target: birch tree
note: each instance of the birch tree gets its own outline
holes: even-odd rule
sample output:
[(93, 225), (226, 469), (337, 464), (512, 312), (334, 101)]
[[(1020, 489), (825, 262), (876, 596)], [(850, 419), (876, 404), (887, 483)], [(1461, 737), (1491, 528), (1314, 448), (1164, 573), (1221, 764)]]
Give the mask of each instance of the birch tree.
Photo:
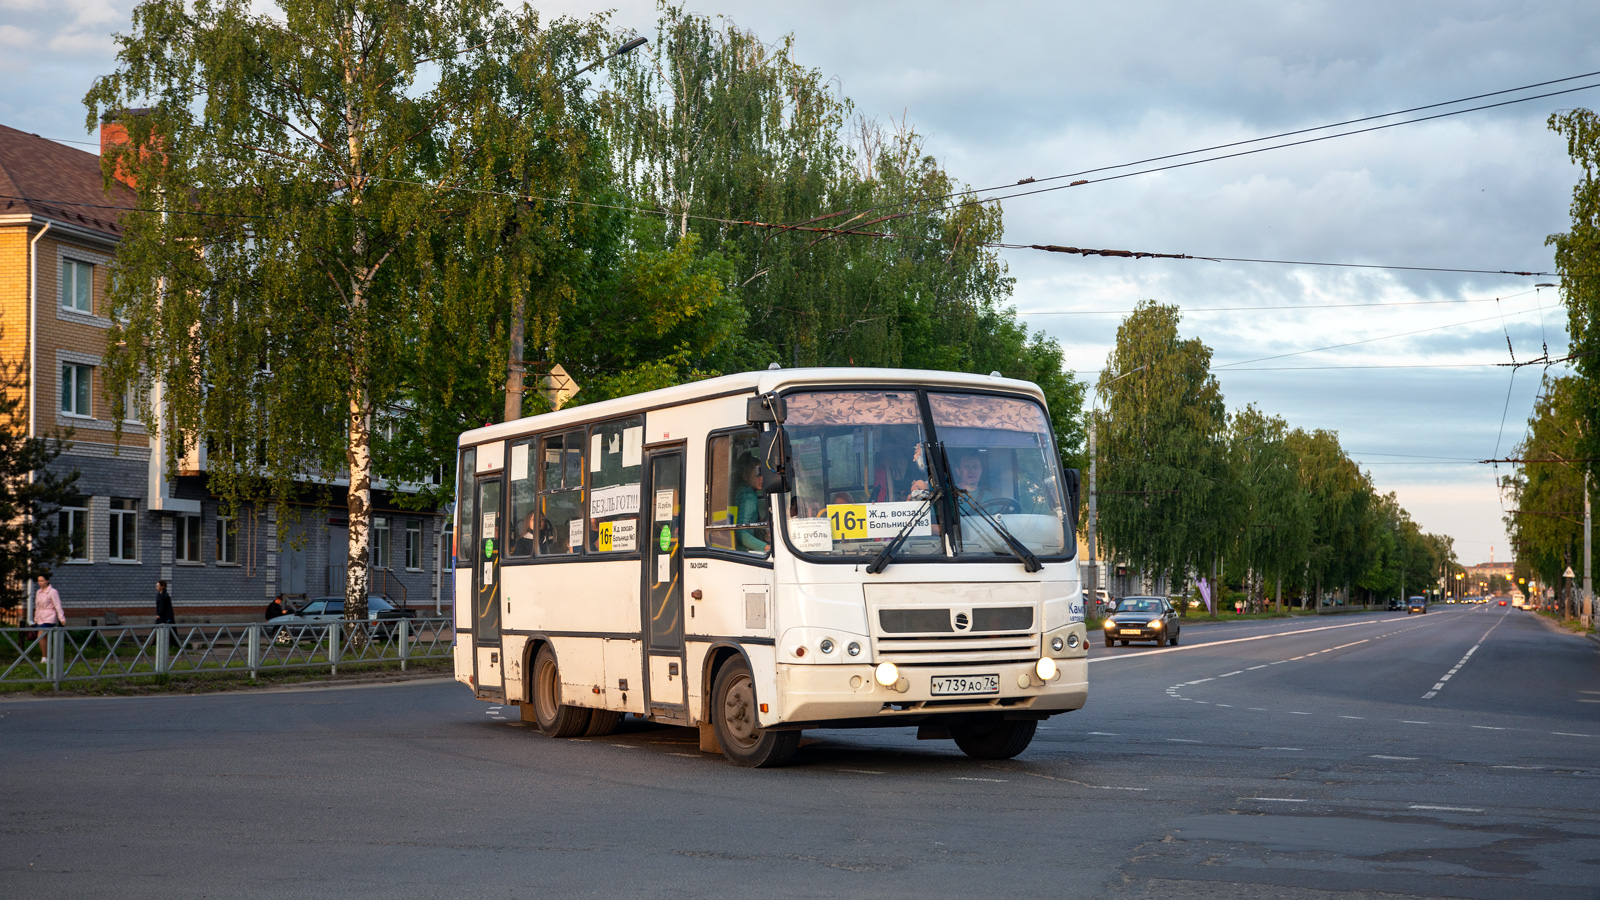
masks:
[[(397, 392), (432, 288), (429, 234), (457, 217), (463, 193), (450, 189), (465, 179), (444, 138), (477, 100), (501, 14), (490, 0), (402, 4), (371, 0), (283, 0), (265, 15), (243, 0), (147, 0), (134, 10), (131, 33), (120, 36), (117, 71), (98, 79), (86, 97), (90, 128), (107, 116), (126, 124), (130, 142), (102, 159), (105, 173), (132, 178), (141, 208), (128, 214), (111, 290), (114, 318), (108, 342), (109, 382), (115, 395), (145, 372), (164, 390), (166, 453), (170, 463), (204, 443), (209, 452), (209, 487), (232, 502), (269, 493), (287, 500), (308, 480), (348, 479), (347, 617), (366, 617), (375, 415)], [(140, 411), (152, 430), (154, 409)]]

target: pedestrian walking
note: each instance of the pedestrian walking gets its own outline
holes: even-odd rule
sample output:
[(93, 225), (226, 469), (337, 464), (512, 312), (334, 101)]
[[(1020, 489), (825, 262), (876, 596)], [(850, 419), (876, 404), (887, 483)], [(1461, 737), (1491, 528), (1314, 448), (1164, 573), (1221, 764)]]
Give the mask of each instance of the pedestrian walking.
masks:
[(42, 574), (37, 577), (37, 590), (35, 596), (34, 624), (38, 630), (38, 638), (42, 648), (41, 655), (41, 662), (48, 662), (48, 629), (63, 627), (65, 617), (58, 591), (52, 585), (48, 575)]
[[(164, 580), (156, 581), (157, 588), (155, 625), (176, 625), (175, 614), (171, 596), (168, 590), (168, 582)], [(172, 647), (176, 648), (179, 643), (174, 629), (167, 629)]]
[(288, 606), (284, 601), (284, 595), (280, 593), (273, 600), (266, 608), (264, 614), (265, 619), (269, 621), (276, 617), (288, 614), (290, 610)]

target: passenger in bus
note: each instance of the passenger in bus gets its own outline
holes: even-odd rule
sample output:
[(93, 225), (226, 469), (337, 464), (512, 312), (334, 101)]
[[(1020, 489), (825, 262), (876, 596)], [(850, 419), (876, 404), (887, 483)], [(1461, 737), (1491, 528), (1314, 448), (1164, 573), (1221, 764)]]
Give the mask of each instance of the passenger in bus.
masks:
[[(741, 479), (734, 492), (735, 525), (765, 524), (768, 520), (768, 509), (767, 496), (761, 489), (760, 462), (753, 456), (746, 455), (740, 458), (738, 470)], [(738, 549), (763, 554), (768, 553), (770, 541), (770, 528), (740, 529), (735, 532)]]
[(921, 444), (901, 438), (890, 438), (886, 441), (869, 485), (867, 501), (876, 503), (913, 500), (916, 493), (927, 490), (926, 470), (923, 464)]
[(980, 453), (975, 449), (956, 450), (952, 464), (952, 474), (957, 489), (965, 493), (972, 502), (980, 505), (991, 500), (997, 499), (997, 495), (982, 486), (983, 472), (983, 461)]
[(518, 532), (513, 549), (513, 556), (524, 557), (531, 556), (537, 543), (538, 521), (537, 511), (530, 511), (523, 526)]

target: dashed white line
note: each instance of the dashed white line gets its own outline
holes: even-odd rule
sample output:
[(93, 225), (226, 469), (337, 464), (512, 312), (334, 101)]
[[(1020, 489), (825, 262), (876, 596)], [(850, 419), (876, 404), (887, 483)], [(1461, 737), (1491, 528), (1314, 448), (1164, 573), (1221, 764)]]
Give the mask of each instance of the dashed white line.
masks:
[(1476, 725), (1469, 726), (1474, 729), (1487, 730), (1506, 730), (1502, 727), (1486, 726)]
[(1253, 671), (1266, 668), (1268, 667), (1268, 664), (1259, 665), (1250, 667), (1245, 671)]
[(1264, 708), (1246, 708), (1250, 711), (1268, 711)]
[(1339, 718), (1346, 719), (1358, 720), (1362, 720), (1364, 718), (1362, 717), (1346, 715), (1340, 715)]
[(1407, 808), (1411, 810), (1441, 811), (1446, 812), (1467, 812), (1480, 813), (1484, 811), (1482, 808), (1474, 808), (1447, 806), (1414, 804)]
[(1247, 801), (1273, 802), (1294, 803), (1304, 803), (1309, 801), (1304, 799), (1290, 798), (1254, 797), (1245, 797), (1239, 799)]
[(1313, 715), (1309, 712), (1297, 711), (1290, 711), (1290, 714), (1299, 715)]
[(1384, 755), (1378, 754), (1371, 754), (1368, 758), (1388, 760), (1409, 761), (1414, 761), (1420, 758), (1415, 757)]
[(1269, 750), (1274, 751), (1291, 751), (1304, 752), (1305, 748), (1291, 747), (1263, 747), (1258, 749), (1265, 751)]
[[(1245, 670), (1237, 670), (1222, 675), (1217, 677), (1222, 678), (1231, 677), (1238, 674), (1240, 674)], [(1600, 701), (1592, 701), (1595, 702), (1600, 702)]]
[(1426, 725), (1431, 724), (1431, 722), (1411, 720), (1399, 720), (1405, 724), (1411, 724)]
[(1193, 739), (1166, 738), (1168, 742), (1198, 743), (1203, 743), (1202, 741)]
[(1120, 736), (1120, 733), (1112, 733), (1100, 732), (1097, 731), (1093, 732), (1089, 732), (1088, 735), (1101, 736)]
[(952, 777), (952, 780), (994, 783), (1008, 783), (1008, 781), (1003, 779), (998, 779), (974, 777), (958, 777)]
[(1594, 735), (1574, 733), (1556, 732), (1552, 732), (1551, 735), (1583, 737), (1592, 737)]
[(879, 776), (884, 774), (884, 772), (871, 770), (851, 769), (846, 768), (838, 770), (842, 772)]

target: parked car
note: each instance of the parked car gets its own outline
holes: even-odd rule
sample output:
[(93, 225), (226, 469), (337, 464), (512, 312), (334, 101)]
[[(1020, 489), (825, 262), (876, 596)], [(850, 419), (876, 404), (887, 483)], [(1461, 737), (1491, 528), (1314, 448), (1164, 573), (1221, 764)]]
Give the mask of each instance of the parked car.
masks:
[[(278, 626), (277, 636), (289, 635), (295, 638), (312, 637), (310, 626), (343, 620), (344, 597), (317, 597), (300, 606), (295, 612), (267, 620), (267, 626)], [(403, 618), (412, 619), (416, 617), (416, 610), (396, 607), (386, 598), (380, 595), (368, 595), (367, 620), (379, 623), (378, 633), (386, 638), (393, 628), (393, 622)]]
[(1113, 646), (1118, 639), (1125, 646), (1131, 640), (1150, 640), (1159, 645), (1164, 641), (1169, 645), (1177, 646), (1181, 627), (1177, 611), (1167, 599), (1159, 597), (1145, 597), (1135, 596), (1121, 598), (1111, 616), (1104, 623), (1103, 630), (1106, 646)]
[(1393, 598), (1388, 601), (1387, 606), (1387, 611), (1400, 611), (1405, 609), (1406, 605), (1398, 598)]
[(1407, 614), (1416, 613), (1421, 613), (1425, 614), (1427, 611), (1427, 602), (1424, 596), (1414, 596), (1409, 598), (1407, 605)]

